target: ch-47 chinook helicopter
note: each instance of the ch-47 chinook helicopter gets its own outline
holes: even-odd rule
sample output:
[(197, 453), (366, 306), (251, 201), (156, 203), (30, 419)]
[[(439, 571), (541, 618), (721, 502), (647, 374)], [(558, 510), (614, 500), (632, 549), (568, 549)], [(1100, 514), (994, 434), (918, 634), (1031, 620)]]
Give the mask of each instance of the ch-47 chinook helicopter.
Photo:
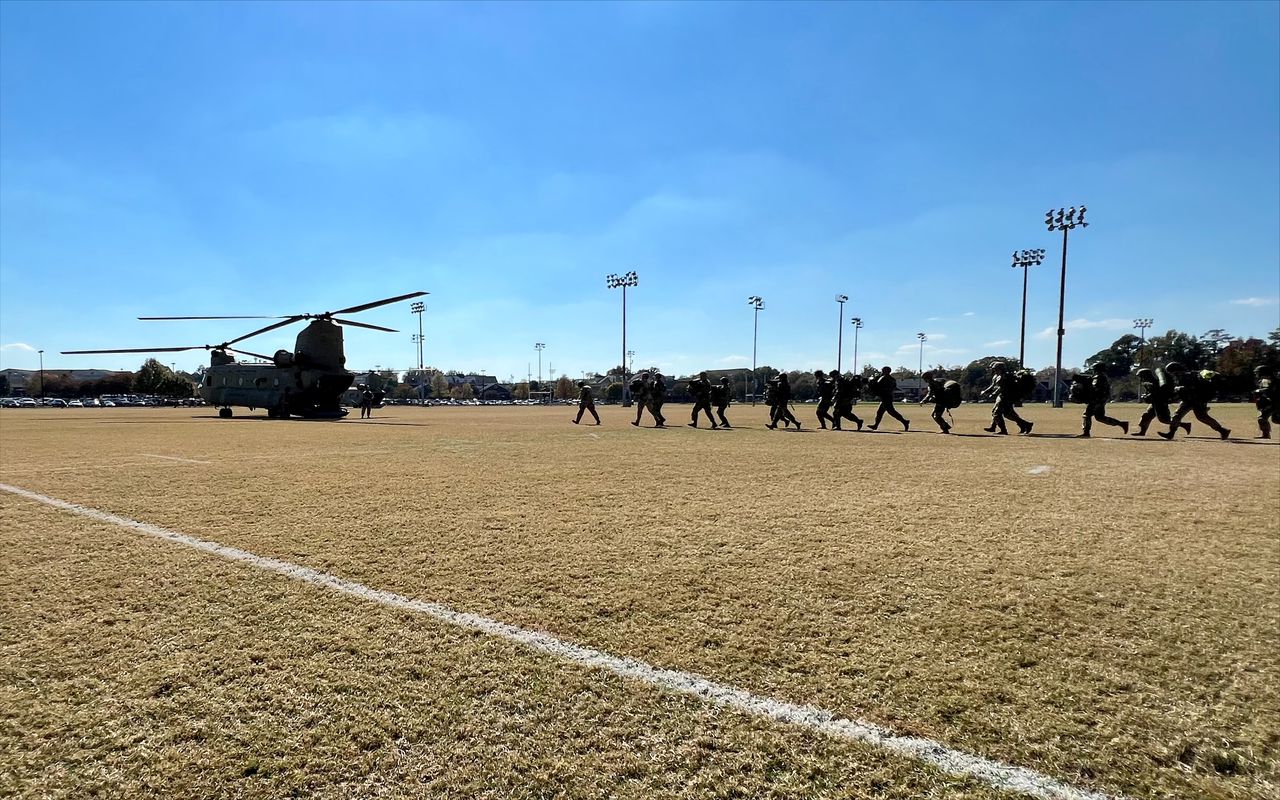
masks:
[[(175, 352), (203, 349), (211, 351), (210, 365), (204, 372), (199, 394), (211, 405), (219, 407), (219, 417), (231, 418), (233, 406), (266, 409), (268, 417), (340, 418), (348, 413), (339, 403), (356, 376), (345, 368), (342, 324), (387, 332), (397, 332), (390, 328), (338, 318), (334, 315), (354, 313), (429, 294), (419, 291), (403, 295), (318, 314), (299, 314), (287, 316), (213, 316), (139, 317), (148, 320), (278, 319), (280, 321), (217, 345), (64, 351), (68, 354)], [(279, 349), (272, 357), (234, 348), (230, 345), (303, 320), (311, 321), (297, 336), (294, 352)], [(268, 363), (237, 362), (231, 352), (260, 359)]]

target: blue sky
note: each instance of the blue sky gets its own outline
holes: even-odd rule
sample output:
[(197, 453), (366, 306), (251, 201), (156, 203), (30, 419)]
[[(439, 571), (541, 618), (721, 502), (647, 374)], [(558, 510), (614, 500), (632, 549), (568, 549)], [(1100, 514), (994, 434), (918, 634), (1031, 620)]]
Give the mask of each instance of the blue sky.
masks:
[[(1280, 5), (1274, 3), (630, 4), (94, 4), (0, 3), (0, 368), (54, 367), (136, 368), (145, 356), (58, 356), (58, 350), (218, 343), (253, 329), (251, 322), (143, 323), (136, 316), (321, 312), (419, 289), (430, 291), (425, 323), (428, 365), (522, 377), (544, 341), (543, 372), (605, 369), (620, 360), (620, 292), (605, 288), (605, 274), (636, 269), (641, 286), (629, 292), (628, 345), (642, 364), (678, 373), (751, 364), (753, 293), (767, 298), (760, 316), (759, 363), (795, 370), (835, 364), (838, 293), (846, 294), (844, 366), (851, 365), (850, 316), (863, 317), (858, 362), (916, 366), (919, 331), (928, 333), (925, 362), (953, 364), (1017, 351), (1021, 274), (1008, 266), (1013, 249), (1045, 247), (1048, 260), (1030, 273), (1027, 362), (1053, 364), (1061, 238), (1042, 226), (1046, 208), (1087, 204), (1091, 226), (1070, 236), (1064, 363), (1077, 364), (1131, 328), (1133, 317), (1154, 317), (1154, 332), (1172, 328), (1263, 336), (1280, 323)], [(400, 328), (399, 335), (347, 328), (349, 366), (416, 367), (415, 322), (406, 303), (363, 313), (358, 320)], [(293, 327), (243, 343), (259, 353), (292, 346)], [(207, 361), (203, 350), (162, 358), (189, 370)]]

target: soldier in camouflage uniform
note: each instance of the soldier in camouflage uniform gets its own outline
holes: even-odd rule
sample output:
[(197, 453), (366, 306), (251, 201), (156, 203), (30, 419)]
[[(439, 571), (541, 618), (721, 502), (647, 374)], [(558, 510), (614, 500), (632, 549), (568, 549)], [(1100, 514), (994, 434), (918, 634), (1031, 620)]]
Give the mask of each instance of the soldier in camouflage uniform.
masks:
[[(1155, 369), (1143, 368), (1137, 371), (1141, 391), (1140, 400), (1148, 402), (1149, 406), (1139, 419), (1137, 431), (1133, 432), (1131, 436), (1144, 436), (1151, 423), (1156, 420), (1166, 425), (1171, 424), (1171, 413), (1168, 405), (1173, 398), (1173, 382), (1163, 368), (1157, 367)], [(1191, 429), (1190, 423), (1182, 422), (1181, 426), (1188, 434)]]
[(1017, 413), (1014, 406), (1017, 399), (1015, 376), (1010, 373), (1003, 362), (995, 362), (992, 367), (993, 376), (991, 385), (981, 393), (982, 399), (992, 394), (996, 395), (992, 413), (992, 425), (983, 429), (990, 433), (1008, 434), (1005, 422), (1006, 419), (1016, 422), (1019, 427), (1020, 435), (1027, 435), (1031, 433), (1034, 423), (1023, 419)]
[(650, 377), (647, 372), (642, 372), (634, 378), (630, 386), (632, 400), (636, 408), (636, 419), (630, 424), (639, 427), (643, 413), (648, 406), (648, 401), (649, 383)]
[(1193, 413), (1198, 420), (1219, 434), (1222, 440), (1226, 440), (1230, 434), (1230, 430), (1223, 427), (1210, 415), (1208, 403), (1213, 390), (1196, 372), (1188, 372), (1179, 362), (1170, 362), (1165, 368), (1175, 383), (1174, 393), (1180, 402), (1177, 411), (1172, 415), (1169, 432), (1158, 432), (1159, 436), (1167, 440), (1172, 440), (1184, 417), (1189, 413)]
[(1092, 423), (1094, 419), (1105, 424), (1122, 428), (1123, 434), (1128, 434), (1129, 422), (1117, 420), (1106, 415), (1106, 405), (1109, 401), (1111, 393), (1109, 381), (1105, 373), (1105, 365), (1101, 363), (1096, 363), (1091, 367), (1092, 377), (1088, 401), (1083, 412), (1082, 433), (1077, 435), (1077, 438), (1090, 438)]
[(936, 378), (932, 371), (925, 371), (922, 376), (927, 388), (927, 392), (920, 402), (921, 406), (933, 400), (934, 406), (931, 416), (938, 425), (942, 434), (950, 434), (951, 425), (943, 418), (947, 411), (944, 396), (944, 381)]
[(1265, 365), (1261, 365), (1254, 368), (1256, 379), (1254, 401), (1259, 413), (1258, 422), (1260, 433), (1257, 438), (1270, 438), (1272, 424), (1280, 424), (1280, 388), (1275, 381), (1271, 368)]
[(770, 379), (770, 422), (766, 427), (775, 430), (780, 421), (786, 426), (793, 423), (798, 431), (802, 426), (789, 409), (789, 405), (792, 394), (787, 374), (782, 372)]
[(835, 385), (834, 413), (832, 418), (834, 430), (842, 430), (841, 421), (847, 419), (854, 422), (857, 426), (857, 430), (861, 430), (863, 426), (863, 420), (855, 415), (852, 410), (854, 402), (859, 392), (861, 379), (859, 376), (846, 376), (837, 371), (832, 372), (832, 379)]
[(579, 424), (584, 413), (588, 411), (595, 419), (595, 423), (597, 426), (601, 424), (600, 418), (595, 408), (591, 390), (586, 382), (578, 382), (578, 386), (580, 390), (580, 395), (578, 412), (576, 418), (571, 421), (575, 424)]
[(836, 386), (836, 374), (832, 373), (829, 379), (821, 369), (814, 372), (819, 400), (816, 412), (818, 420), (822, 429), (827, 429), (827, 420), (832, 421), (833, 427), (837, 426), (837, 420), (827, 413), (831, 407)]
[(654, 370), (648, 391), (648, 399), (650, 412), (654, 417), (656, 421), (655, 427), (661, 428), (665, 427), (665, 417), (661, 414), (661, 409), (665, 402), (667, 389), (665, 380), (660, 372)]
[(731, 388), (730, 379), (726, 376), (721, 378), (720, 383), (711, 387), (711, 402), (720, 421), (720, 428), (732, 428), (724, 413), (730, 403), (731, 397)]
[(711, 392), (712, 388), (706, 372), (700, 372), (698, 377), (688, 382), (688, 389), (694, 400), (694, 405), (691, 417), (690, 427), (698, 427), (698, 416), (700, 411), (705, 413), (712, 429), (716, 429), (718, 426), (712, 414), (711, 405)]
[(897, 411), (894, 406), (894, 394), (897, 385), (890, 367), (885, 366), (872, 384), (872, 390), (880, 401), (873, 423), (868, 426), (871, 431), (877, 430), (882, 418), (886, 413), (902, 423), (905, 431), (909, 431), (910, 422)]

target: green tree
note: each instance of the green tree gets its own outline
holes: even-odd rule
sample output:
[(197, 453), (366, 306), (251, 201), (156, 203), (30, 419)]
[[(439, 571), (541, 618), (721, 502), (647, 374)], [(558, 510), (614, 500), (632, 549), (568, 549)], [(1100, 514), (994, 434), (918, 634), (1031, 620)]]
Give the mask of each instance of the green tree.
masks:
[(170, 385), (172, 377), (172, 371), (167, 367), (154, 358), (148, 358), (135, 375), (133, 383), (136, 391), (144, 394), (157, 395), (165, 394), (166, 387)]
[(1094, 354), (1086, 360), (1084, 365), (1086, 369), (1091, 369), (1094, 364), (1100, 363), (1106, 365), (1106, 373), (1111, 378), (1120, 378), (1129, 375), (1137, 363), (1142, 339), (1132, 334), (1125, 334), (1117, 339), (1107, 348)]
[(451, 395), (449, 383), (445, 375), (439, 372), (435, 372), (431, 379), (430, 383), (432, 396), (438, 398), (445, 398)]
[(961, 386), (964, 399), (971, 402), (976, 400), (979, 394), (990, 385), (992, 376), (992, 365), (997, 362), (1003, 362), (1009, 365), (1018, 365), (1018, 359), (1006, 356), (987, 356), (971, 362), (961, 371), (961, 377), (957, 379)]
[(453, 399), (464, 400), (469, 400), (475, 397), (474, 389), (470, 383), (462, 383), (453, 387), (449, 392)]
[(571, 399), (575, 393), (573, 383), (567, 375), (563, 375), (556, 381), (555, 388), (555, 397), (562, 400)]
[(512, 391), (512, 397), (516, 400), (528, 400), (530, 388), (528, 383), (524, 382), (513, 384)]
[(1148, 338), (1148, 354), (1145, 358), (1149, 363), (1164, 364), (1175, 361), (1180, 363), (1189, 370), (1200, 370), (1213, 366), (1213, 359), (1206, 349), (1204, 342), (1189, 334), (1172, 329), (1164, 334)]

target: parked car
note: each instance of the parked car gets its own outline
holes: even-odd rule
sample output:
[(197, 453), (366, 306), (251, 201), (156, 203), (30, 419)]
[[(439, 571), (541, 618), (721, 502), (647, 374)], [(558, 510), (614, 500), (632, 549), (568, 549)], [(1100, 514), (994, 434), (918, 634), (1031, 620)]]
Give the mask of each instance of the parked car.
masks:
[(67, 402), (66, 407), (72, 407), (79, 408), (83, 407), (83, 403), (79, 399), (74, 399)]

